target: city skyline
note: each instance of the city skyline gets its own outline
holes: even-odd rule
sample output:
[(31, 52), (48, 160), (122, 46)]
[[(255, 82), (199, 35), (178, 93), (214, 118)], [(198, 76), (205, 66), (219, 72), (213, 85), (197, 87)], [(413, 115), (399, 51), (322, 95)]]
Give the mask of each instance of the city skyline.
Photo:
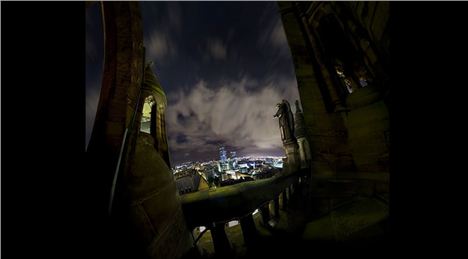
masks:
[[(237, 156), (238, 161), (239, 160), (251, 158), (259, 159), (264, 158), (275, 158), (277, 159), (282, 158), (286, 158), (286, 156), (285, 154), (281, 155), (276, 155), (278, 156), (272, 155), (268, 155), (256, 154), (252, 154), (254, 155), (249, 155)], [(220, 161), (218, 156), (218, 158), (214, 158), (212, 159), (208, 158), (204, 160), (192, 160), (182, 161), (178, 163), (174, 163), (173, 166), (175, 167), (180, 166), (184, 164), (191, 163), (198, 163), (202, 164), (205, 163), (216, 162)]]

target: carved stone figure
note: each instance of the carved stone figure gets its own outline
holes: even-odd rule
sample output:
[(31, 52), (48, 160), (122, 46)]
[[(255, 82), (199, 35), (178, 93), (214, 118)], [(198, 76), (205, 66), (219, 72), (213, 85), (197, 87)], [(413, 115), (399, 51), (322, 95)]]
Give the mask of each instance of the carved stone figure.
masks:
[(283, 143), (289, 142), (291, 141), (295, 141), (294, 132), (294, 120), (289, 103), (287, 100), (282, 100), (282, 102), (277, 104), (278, 111), (277, 112), (274, 116), (279, 118), (279, 124), (281, 135), (281, 136)]

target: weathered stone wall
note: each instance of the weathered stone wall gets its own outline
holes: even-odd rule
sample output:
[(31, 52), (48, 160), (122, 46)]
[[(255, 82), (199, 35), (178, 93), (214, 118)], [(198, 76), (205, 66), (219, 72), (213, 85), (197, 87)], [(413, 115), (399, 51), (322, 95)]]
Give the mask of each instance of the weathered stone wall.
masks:
[[(312, 154), (312, 175), (324, 180), (314, 183), (313, 187), (320, 197), (315, 202), (324, 206), (329, 206), (330, 197), (351, 195), (356, 192), (370, 194), (377, 192), (388, 192), (389, 152), (389, 122), (386, 98), (389, 92), (389, 78), (388, 71), (389, 55), (388, 51), (389, 43), (388, 30), (389, 2), (278, 2), (285, 31), (293, 58), (301, 101)], [(352, 53), (369, 72), (372, 79), (367, 87), (357, 88), (350, 94), (343, 94), (337, 83), (338, 79), (328, 55), (329, 51), (324, 49), (324, 42), (322, 38), (321, 21), (333, 16), (348, 43), (347, 47)], [(345, 178), (346, 181), (331, 180)]]
[(136, 247), (146, 251), (149, 258), (179, 258), (192, 246), (191, 241), (190, 233), (187, 228), (181, 206), (181, 202), (179, 197), (171, 170), (155, 148), (153, 137), (149, 134), (141, 132), (138, 137), (135, 154), (131, 164), (130, 172), (126, 175), (125, 184), (125, 188), (126, 198), (129, 202), (127, 210), (132, 228), (132, 238), (136, 244)]
[(352, 13), (354, 18), (358, 21), (367, 32), (371, 40), (380, 53), (385, 54), (387, 59), (389, 56), (390, 43), (389, 34), (389, 21), (390, 3), (385, 1), (373, 2), (363, 2), (347, 2), (348, 6)]
[(378, 85), (379, 91), (384, 92), (388, 90), (390, 54), (389, 21), (391, 11), (389, 2), (381, 1), (377, 2), (368, 1), (364, 2), (348, 2), (338, 3), (336, 2), (330, 3), (338, 15), (344, 18), (343, 25), (349, 34), (355, 46), (361, 53), (367, 65), (372, 68), (371, 72), (375, 73), (374, 76), (381, 79), (380, 85)]
[(347, 24), (346, 28), (356, 45), (370, 71), (373, 72), (374, 82), (367, 87), (359, 89), (347, 98), (346, 103), (350, 111), (347, 116), (347, 125), (349, 137), (349, 142), (357, 169), (362, 172), (373, 173), (389, 173), (389, 122), (388, 111), (385, 100), (390, 89), (388, 69), (390, 40), (388, 30), (388, 23), (390, 15), (390, 2), (347, 2), (341, 7), (335, 2), (336, 8), (343, 17), (350, 16), (342, 22)]
[(340, 113), (329, 113), (327, 107), (327, 102), (332, 99), (324, 82), (323, 75), (316, 73), (320, 66), (315, 59), (312, 46), (305, 36), (304, 28), (298, 19), (296, 14), (292, 9), (291, 3), (287, 2), (278, 2), (283, 11), (283, 24), (294, 61), (297, 81), (307, 129), (312, 156), (312, 170), (318, 174), (326, 174), (331, 175), (338, 170), (345, 170), (353, 167), (352, 162), (347, 144), (347, 134), (343, 119)]

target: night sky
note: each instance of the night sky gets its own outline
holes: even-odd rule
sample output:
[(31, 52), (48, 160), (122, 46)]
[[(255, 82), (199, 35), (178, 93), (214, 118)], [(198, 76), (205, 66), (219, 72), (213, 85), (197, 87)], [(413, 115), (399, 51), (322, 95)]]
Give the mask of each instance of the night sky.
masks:
[[(299, 98), (292, 60), (275, 2), (140, 2), (142, 13), (147, 60), (155, 62), (153, 68), (168, 98), (166, 121), (169, 147), (173, 164), (188, 161), (204, 161), (218, 158), (218, 145), (225, 145), (228, 151), (237, 151), (238, 156), (247, 155), (283, 155), (278, 119), (273, 117), (276, 111), (275, 105), (285, 98), (292, 104)], [(98, 4), (87, 9), (86, 44), (87, 53), (86, 84), (87, 109), (86, 128), (87, 143), (90, 136), (100, 90), (103, 54), (102, 29)]]

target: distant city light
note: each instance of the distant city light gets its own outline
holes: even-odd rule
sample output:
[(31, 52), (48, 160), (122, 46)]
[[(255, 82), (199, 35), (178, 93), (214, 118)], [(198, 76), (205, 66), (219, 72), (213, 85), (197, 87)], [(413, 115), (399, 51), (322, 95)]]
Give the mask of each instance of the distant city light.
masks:
[(220, 147), (219, 160), (203, 161), (188, 161), (175, 165), (172, 170), (176, 183), (179, 194), (183, 194), (205, 190), (214, 190), (219, 187), (236, 184), (248, 181), (253, 181), (268, 178), (273, 176), (281, 171), (283, 167), (283, 161), (285, 157), (281, 156), (261, 155), (237, 157), (236, 151), (227, 152), (224, 147)]

